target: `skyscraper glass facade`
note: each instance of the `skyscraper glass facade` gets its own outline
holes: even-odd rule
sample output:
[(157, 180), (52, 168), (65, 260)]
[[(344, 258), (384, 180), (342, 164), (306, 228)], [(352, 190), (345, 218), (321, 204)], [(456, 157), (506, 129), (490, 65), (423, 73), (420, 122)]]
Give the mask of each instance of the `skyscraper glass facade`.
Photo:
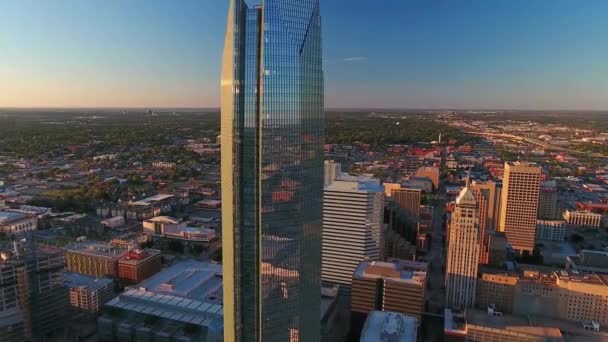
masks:
[(320, 332), (321, 219), (323, 184), (323, 83), (319, 0), (265, 0), (251, 8), (242, 0), (233, 0), (230, 5), (222, 71), (222, 183), (225, 341), (318, 341)]

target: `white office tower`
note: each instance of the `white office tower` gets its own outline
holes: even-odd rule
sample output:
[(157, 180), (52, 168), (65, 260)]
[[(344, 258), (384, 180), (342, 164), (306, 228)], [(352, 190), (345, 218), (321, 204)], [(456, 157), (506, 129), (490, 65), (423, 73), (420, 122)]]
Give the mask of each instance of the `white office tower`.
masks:
[(377, 179), (349, 177), (349, 180), (337, 180), (325, 187), (324, 194), (322, 249), (322, 280), (326, 283), (342, 285), (345, 289), (350, 289), (353, 273), (360, 262), (366, 260), (373, 261), (381, 259), (382, 233), (384, 206), (384, 189)]
[(329, 161), (327, 159), (324, 163), (324, 186), (326, 186), (330, 184), (335, 180), (340, 178), (341, 172), (341, 164), (333, 161)]
[(456, 203), (449, 227), (448, 251), (446, 273), (446, 307), (453, 309), (462, 309), (473, 306), (475, 301), (476, 286), (480, 246), (479, 239), (479, 213), (474, 195), (467, 184), (456, 199)]

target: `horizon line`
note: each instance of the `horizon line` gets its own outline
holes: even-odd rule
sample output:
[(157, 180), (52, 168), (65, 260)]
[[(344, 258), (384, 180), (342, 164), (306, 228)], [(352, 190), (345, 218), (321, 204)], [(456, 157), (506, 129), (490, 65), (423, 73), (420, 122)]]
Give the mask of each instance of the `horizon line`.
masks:
[[(410, 107), (326, 107), (323, 111), (417, 111), (435, 112), (442, 111), (472, 111), (495, 112), (523, 112), (527, 111), (538, 112), (603, 112), (608, 113), (608, 109), (561, 109), (557, 108), (551, 109), (538, 109), (530, 108), (526, 109), (492, 108), (456, 108)], [(0, 110), (32, 110), (36, 111), (49, 110), (185, 110), (208, 111), (220, 111), (221, 107), (201, 107), (177, 106), (173, 107), (167, 106), (34, 106), (30, 107), (22, 106), (16, 107), (0, 107)]]

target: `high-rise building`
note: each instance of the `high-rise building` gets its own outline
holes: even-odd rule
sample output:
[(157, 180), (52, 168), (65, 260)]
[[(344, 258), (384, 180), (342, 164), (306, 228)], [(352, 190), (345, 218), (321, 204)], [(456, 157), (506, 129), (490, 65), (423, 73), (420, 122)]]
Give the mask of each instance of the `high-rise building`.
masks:
[(424, 311), (427, 275), (427, 264), (390, 258), (387, 262), (361, 262), (353, 274), (351, 300), (352, 300), (351, 309), (354, 316), (366, 317), (372, 310), (391, 311), (414, 317), (420, 322)]
[(539, 202), (538, 211), (538, 218), (545, 220), (553, 220), (558, 218), (558, 205), (557, 188), (556, 181), (545, 181), (540, 184)]
[(538, 211), (539, 194), (542, 171), (541, 167), (533, 163), (517, 161), (505, 163), (500, 216), (499, 225), (499, 231), (505, 232), (508, 241), (514, 250), (521, 252), (527, 251), (531, 253), (534, 249), (534, 245)]
[(59, 337), (64, 326), (64, 320), (68, 302), (68, 296), (67, 289), (64, 285), (64, 255), (62, 250), (58, 248), (40, 245), (28, 242), (28, 246), (15, 246), (14, 251), (4, 250), (0, 253), (2, 257), (0, 261), (0, 301), (0, 341), (43, 341), (53, 337)]
[(330, 184), (335, 180), (339, 178), (341, 174), (341, 164), (334, 161), (327, 161), (327, 159), (324, 163), (324, 186), (326, 186)]
[(488, 227), (488, 222), (487, 217), (489, 213), (490, 200), (489, 191), (485, 189), (476, 188), (472, 185), (471, 189), (476, 201), (479, 218), (479, 229), (480, 243), (479, 264), (487, 264), (489, 260), (489, 239), (487, 227)]
[(467, 184), (461, 191), (456, 200), (454, 211), (451, 218), (449, 230), (448, 250), (446, 270), (446, 306), (450, 308), (458, 308), (462, 309), (473, 306), (475, 301), (477, 275), (480, 245), (479, 224), (479, 215), (474, 195)]
[(490, 231), (497, 230), (500, 211), (500, 205), (501, 189), (497, 183), (492, 181), (478, 182), (474, 181), (471, 185), (471, 189), (475, 195), (476, 199), (482, 196), (486, 199), (487, 203), (486, 209), (482, 212), (480, 208), (480, 226), (484, 224), (483, 231)]
[(510, 247), (507, 241), (505, 234), (501, 232), (491, 231), (487, 234), (488, 240), (488, 264), (494, 266), (501, 267), (508, 259), (508, 251)]
[(361, 261), (367, 260), (372, 261), (382, 260), (382, 232), (384, 208), (384, 190), (378, 180), (369, 178), (350, 181), (345, 180), (335, 181), (324, 189), (323, 219), (322, 264), (322, 280), (326, 283), (341, 285), (346, 289), (350, 288), (353, 273)]
[(399, 206), (405, 213), (408, 217), (414, 220), (418, 219), (420, 215), (420, 211), (421, 199), (422, 190), (418, 189), (404, 188), (394, 189), (393, 188), (391, 196), (392, 198)]
[(321, 30), (319, 0), (264, 0), (259, 6), (249, 7), (244, 0), (230, 0), (221, 77), (221, 131), (222, 223), (223, 241), (225, 341), (320, 341), (320, 311), (321, 227), (322, 223), (324, 111)]
[(426, 166), (418, 169), (416, 173), (416, 177), (425, 177), (431, 180), (433, 189), (436, 190), (439, 188), (439, 184), (440, 174), (439, 168), (430, 166)]

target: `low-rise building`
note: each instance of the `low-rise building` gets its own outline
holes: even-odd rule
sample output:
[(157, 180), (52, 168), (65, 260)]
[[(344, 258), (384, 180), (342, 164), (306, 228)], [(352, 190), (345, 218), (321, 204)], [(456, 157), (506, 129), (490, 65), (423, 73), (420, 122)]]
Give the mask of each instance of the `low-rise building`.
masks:
[(97, 278), (106, 276), (118, 278), (118, 261), (124, 257), (127, 253), (127, 249), (116, 247), (110, 244), (95, 242), (77, 242), (66, 246), (66, 267), (67, 271), (88, 275)]
[(104, 304), (114, 296), (113, 289), (113, 279), (106, 277), (100, 278), (96, 278), (72, 272), (67, 272), (65, 275), (65, 283), (69, 290), (70, 303), (73, 309), (90, 313), (95, 313), (99, 311)]
[(151, 277), (134, 287), (127, 287), (123, 293), (106, 303), (106, 308), (112, 308), (112, 312), (98, 318), (98, 328), (100, 341), (130, 340), (135, 336), (138, 341), (155, 341), (160, 340), (183, 341), (201, 341), (218, 342), (223, 340), (222, 265), (193, 261), (186, 261), (177, 263)]
[(176, 164), (172, 162), (160, 161), (156, 161), (152, 163), (152, 167), (158, 169), (174, 169), (176, 166)]
[(566, 269), (574, 272), (589, 273), (608, 274), (608, 252), (604, 251), (585, 250), (581, 250), (578, 255), (566, 256)]
[(123, 284), (137, 284), (160, 271), (162, 267), (161, 253), (159, 250), (149, 249), (143, 250), (133, 250), (129, 252), (122, 258), (118, 262), (118, 277)]
[(569, 225), (579, 227), (601, 227), (602, 215), (598, 214), (588, 211), (580, 210), (573, 211), (569, 210), (565, 210), (563, 216), (564, 219)]
[(199, 227), (192, 227), (188, 226), (188, 222), (167, 216), (159, 216), (150, 219), (143, 222), (144, 233), (152, 237), (162, 237), (174, 239), (186, 240), (190, 242), (194, 242), (211, 243), (217, 240), (218, 237), (216, 231), (212, 229)]
[(486, 311), (469, 309), (465, 312), (453, 311), (449, 309), (445, 309), (444, 331), (445, 341), (464, 341), (489, 342), (498, 341), (521, 342), (555, 342), (564, 340), (560, 329), (560, 325), (542, 320), (540, 324), (531, 323), (534, 317), (504, 315), (496, 314), (490, 307)]
[(366, 320), (361, 333), (360, 342), (375, 342), (379, 341), (402, 342), (417, 342), (417, 336), (418, 321), (416, 318), (394, 312), (372, 311), (368, 316)]
[(564, 241), (565, 237), (566, 222), (562, 220), (537, 220), (536, 239), (537, 240), (560, 241)]
[(38, 221), (37, 216), (18, 212), (8, 211), (0, 211), (0, 232), (8, 234), (18, 234), (26, 232), (35, 230), (37, 229)]
[(125, 220), (124, 216), (115, 216), (101, 221), (101, 224), (105, 227), (112, 229), (114, 229), (122, 226), (125, 224)]

